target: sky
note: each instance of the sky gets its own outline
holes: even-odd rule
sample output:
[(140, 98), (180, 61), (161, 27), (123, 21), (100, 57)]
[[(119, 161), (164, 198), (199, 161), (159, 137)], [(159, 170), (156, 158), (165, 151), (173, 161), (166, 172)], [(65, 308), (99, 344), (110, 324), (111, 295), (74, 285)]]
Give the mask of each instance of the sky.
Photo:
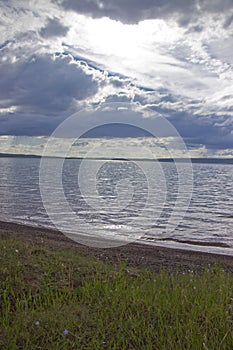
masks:
[[(40, 153), (47, 139), (60, 123), (74, 113), (84, 108), (115, 102), (133, 103), (146, 108), (168, 119), (184, 140), (189, 150), (196, 156), (214, 156), (229, 157), (233, 156), (233, 0), (65, 0), (0, 0), (0, 153), (14, 149), (15, 153), (26, 152)], [(131, 132), (127, 135), (131, 143), (136, 145), (143, 141)], [(112, 136), (120, 136), (113, 131)]]

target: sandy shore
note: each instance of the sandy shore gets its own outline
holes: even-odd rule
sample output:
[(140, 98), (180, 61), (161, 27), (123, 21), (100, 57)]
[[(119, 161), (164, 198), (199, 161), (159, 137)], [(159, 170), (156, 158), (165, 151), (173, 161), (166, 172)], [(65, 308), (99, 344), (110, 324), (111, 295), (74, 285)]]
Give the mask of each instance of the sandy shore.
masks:
[(162, 269), (185, 271), (191, 269), (201, 269), (209, 265), (217, 264), (233, 272), (233, 257), (206, 253), (161, 247), (152, 246), (143, 244), (132, 243), (121, 247), (104, 249), (92, 248), (74, 242), (58, 231), (42, 228), (33, 227), (19, 224), (3, 222), (0, 221), (0, 239), (13, 238), (25, 240), (38, 245), (46, 245), (54, 249), (70, 249), (87, 256), (94, 256), (98, 259), (105, 261), (110, 261), (114, 263), (118, 263), (126, 261), (129, 266), (149, 268), (155, 271)]

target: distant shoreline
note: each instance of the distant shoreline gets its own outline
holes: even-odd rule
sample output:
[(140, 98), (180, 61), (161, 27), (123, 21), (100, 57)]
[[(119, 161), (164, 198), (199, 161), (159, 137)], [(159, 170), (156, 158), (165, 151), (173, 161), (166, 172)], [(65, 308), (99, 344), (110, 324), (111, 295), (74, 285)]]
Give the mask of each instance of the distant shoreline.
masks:
[[(183, 163), (190, 162), (194, 163), (211, 164), (233, 164), (233, 158), (173, 158), (157, 158), (152, 159), (146, 158), (124, 158), (112, 157), (114, 158), (100, 157), (93, 158), (89, 157), (67, 157), (64, 159), (71, 160), (81, 160), (86, 159), (84, 160), (101, 161), (138, 161), (145, 161), (150, 162), (157, 161), (162, 163), (164, 162), (173, 163), (178, 162)], [(40, 159), (43, 157), (40, 155), (19, 154), (1, 153), (0, 153), (0, 158), (35, 158)], [(47, 156), (44, 158), (59, 159), (63, 159), (63, 157), (53, 156)]]

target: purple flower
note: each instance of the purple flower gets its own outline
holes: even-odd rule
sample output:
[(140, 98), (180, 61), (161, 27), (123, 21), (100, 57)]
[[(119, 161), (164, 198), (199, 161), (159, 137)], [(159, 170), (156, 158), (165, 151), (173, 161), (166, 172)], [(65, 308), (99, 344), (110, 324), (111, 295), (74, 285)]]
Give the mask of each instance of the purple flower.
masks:
[(40, 324), (39, 320), (38, 322), (37, 320), (35, 323), (36, 326), (39, 326)]
[(65, 336), (66, 334), (67, 336), (69, 332), (66, 328), (64, 331)]

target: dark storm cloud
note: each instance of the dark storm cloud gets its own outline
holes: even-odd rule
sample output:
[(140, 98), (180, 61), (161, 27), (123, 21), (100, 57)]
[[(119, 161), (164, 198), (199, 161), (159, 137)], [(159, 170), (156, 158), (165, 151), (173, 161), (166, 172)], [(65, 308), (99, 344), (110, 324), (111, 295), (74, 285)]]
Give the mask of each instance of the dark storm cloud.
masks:
[[(0, 134), (27, 135), (48, 135), (67, 117), (77, 109), (77, 101), (82, 101), (86, 104), (92, 103), (97, 105), (101, 102), (127, 102), (132, 101), (150, 107), (170, 120), (184, 139), (193, 144), (204, 144), (211, 148), (233, 147), (232, 72), (232, 54), (233, 0), (87, 0), (15, 1), (0, 1), (1, 5), (0, 82)], [(117, 56), (113, 66), (107, 64), (109, 56), (106, 39), (106, 53), (99, 54), (98, 43), (94, 46), (95, 32), (89, 43), (88, 33), (93, 21), (82, 18), (81, 25), (71, 19), (80, 20), (73, 12), (96, 18), (106, 17), (129, 24), (134, 24), (146, 19), (172, 19), (186, 30), (178, 30), (172, 21), (166, 24), (177, 32), (177, 39), (167, 43), (159, 40), (154, 42), (152, 37), (139, 57), (135, 56), (136, 66), (127, 65), (127, 52), (124, 60)], [(162, 67), (156, 60), (156, 52), (163, 57), (165, 62)], [(161, 86), (151, 83), (150, 77), (161, 80)], [(106, 21), (109, 25), (109, 41), (111, 41), (111, 21)], [(66, 55), (53, 55), (66, 49)], [(132, 28), (137, 34), (140, 26)], [(158, 63), (161, 70), (152, 68)], [(75, 59), (68, 52), (78, 55)], [(142, 83), (148, 88), (139, 88)], [(153, 32), (153, 21), (150, 28)], [(150, 61), (153, 52), (155, 57)], [(125, 64), (125, 70), (120, 69)]]
[(44, 135), (49, 136), (64, 119), (65, 119), (66, 115), (61, 116), (53, 115), (54, 116), (32, 114), (32, 115), (24, 113), (20, 113), (11, 113), (4, 117), (0, 116), (0, 135), (12, 135), (19, 136), (23, 135), (32, 136)]
[(69, 30), (69, 27), (62, 25), (58, 19), (50, 19), (47, 25), (40, 30), (39, 33), (42, 37), (46, 38), (57, 37), (61, 37), (66, 35)]
[(228, 15), (230, 16), (227, 16), (224, 22), (224, 28), (226, 29), (232, 25), (233, 23), (233, 15)]
[(221, 1), (213, 0), (137, 0), (62, 0), (62, 6), (68, 10), (73, 10), (80, 14), (84, 14), (95, 18), (108, 17), (115, 20), (118, 20), (124, 23), (132, 24), (147, 19), (167, 18), (171, 17), (178, 21), (180, 25), (185, 26), (190, 22), (196, 19), (206, 13), (221, 13), (230, 9), (232, 9), (233, 4), (233, 0), (225, 0)]
[(196, 6), (195, 1), (187, 0), (188, 1), (177, 0), (173, 1), (151, 0), (120, 0), (116, 1), (112, 0), (106, 0), (100, 1), (96, 0), (92, 1), (80, 0), (64, 0), (63, 3), (64, 8), (76, 11), (81, 14), (85, 14), (90, 16), (94, 18), (106, 17), (126, 23), (136, 23), (142, 20), (154, 18), (163, 18), (178, 12), (178, 11), (182, 10), (183, 13), (189, 13), (194, 10), (195, 6)]
[(51, 55), (35, 55), (25, 60), (20, 60), (13, 63), (7, 62), (2, 62), (0, 66), (0, 99), (1, 105), (5, 108), (13, 106), (17, 106), (18, 110), (22, 110), (26, 112), (30, 112), (52, 114), (61, 112), (70, 108), (74, 100), (82, 100), (94, 94), (98, 91), (98, 82), (91, 74), (87, 74), (80, 65), (73, 61), (71, 57), (65, 56), (54, 57)]
[[(192, 143), (197, 145), (200, 144), (204, 144), (207, 148), (212, 149), (216, 149), (233, 148), (233, 136), (232, 132), (233, 126), (233, 122), (231, 117), (226, 115), (221, 118), (217, 117), (214, 115), (207, 117), (196, 116), (190, 115), (186, 112), (180, 113), (175, 113), (169, 120), (174, 126), (177, 130), (181, 136), (188, 143), (186, 144)], [(221, 120), (224, 125), (218, 125)], [(227, 121), (228, 126), (224, 126)]]

